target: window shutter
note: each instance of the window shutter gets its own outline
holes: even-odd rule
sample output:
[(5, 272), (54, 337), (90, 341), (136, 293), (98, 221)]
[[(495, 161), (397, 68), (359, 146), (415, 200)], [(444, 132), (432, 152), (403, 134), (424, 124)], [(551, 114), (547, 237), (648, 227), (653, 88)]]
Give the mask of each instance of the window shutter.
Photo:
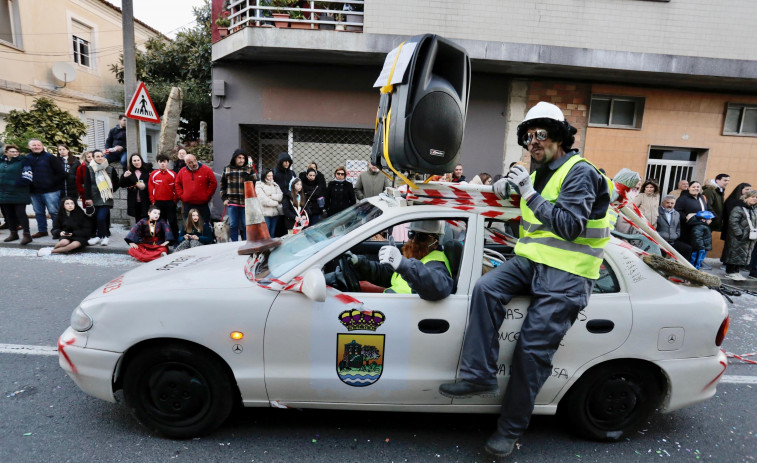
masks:
[(76, 21), (72, 21), (72, 33), (73, 35), (90, 43), (92, 42), (91, 38), (92, 32), (91, 34), (92, 29), (89, 27)]
[(91, 150), (95, 148), (95, 123), (94, 119), (87, 118), (86, 121), (87, 130), (86, 137), (87, 150)]

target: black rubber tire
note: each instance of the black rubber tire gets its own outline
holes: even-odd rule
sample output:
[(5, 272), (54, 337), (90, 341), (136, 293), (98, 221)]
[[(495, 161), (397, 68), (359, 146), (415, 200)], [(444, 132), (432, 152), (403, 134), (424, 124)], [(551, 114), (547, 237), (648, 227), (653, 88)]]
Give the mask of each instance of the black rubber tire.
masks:
[(633, 430), (659, 406), (663, 393), (660, 380), (650, 367), (633, 363), (613, 363), (607, 365), (596, 367), (588, 372), (575, 384), (561, 401), (558, 408), (558, 412), (570, 431), (589, 439), (601, 441), (617, 441), (629, 432)]
[(155, 346), (138, 353), (128, 364), (124, 373), (123, 387), (125, 403), (138, 420), (148, 428), (170, 438), (183, 439), (205, 435), (213, 431), (228, 418), (238, 393), (226, 368), (214, 357), (200, 348), (188, 345), (172, 344)]

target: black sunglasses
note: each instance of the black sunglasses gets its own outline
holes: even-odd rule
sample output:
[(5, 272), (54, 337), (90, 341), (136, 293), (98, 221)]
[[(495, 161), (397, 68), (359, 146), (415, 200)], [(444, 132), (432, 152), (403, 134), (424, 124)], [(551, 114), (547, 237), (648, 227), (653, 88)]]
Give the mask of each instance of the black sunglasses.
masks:
[(417, 235), (418, 239), (424, 240), (422, 239), (428, 239), (431, 235), (427, 233), (412, 231), (408, 231), (408, 239), (413, 240)]
[(528, 133), (524, 135), (523, 140), (523, 145), (531, 145), (535, 135), (536, 140), (540, 141), (544, 141), (548, 138), (548, 134), (547, 130), (543, 129), (537, 129), (532, 133)]
[(343, 172), (336, 172), (335, 175), (338, 176), (342, 176), (347, 175)]

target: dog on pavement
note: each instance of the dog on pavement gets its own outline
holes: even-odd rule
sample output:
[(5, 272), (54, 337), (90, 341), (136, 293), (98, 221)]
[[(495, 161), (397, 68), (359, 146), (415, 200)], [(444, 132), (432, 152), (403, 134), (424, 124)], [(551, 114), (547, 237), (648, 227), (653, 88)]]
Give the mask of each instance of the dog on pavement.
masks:
[(220, 221), (213, 224), (214, 234), (216, 238), (216, 243), (225, 243), (230, 241), (229, 225), (223, 222), (224, 221)]

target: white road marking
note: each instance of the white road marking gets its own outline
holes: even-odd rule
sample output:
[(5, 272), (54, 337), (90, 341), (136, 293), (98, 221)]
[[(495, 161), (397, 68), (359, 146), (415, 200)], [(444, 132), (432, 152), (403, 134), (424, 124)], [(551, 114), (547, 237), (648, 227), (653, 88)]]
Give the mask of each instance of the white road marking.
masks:
[(723, 376), (720, 382), (722, 383), (735, 384), (757, 384), (757, 376), (743, 376), (727, 375)]
[[(53, 356), (57, 356), (57, 346), (40, 346), (28, 345), (6, 344), (0, 344), (0, 354), (4, 353), (34, 355)], [(725, 375), (720, 379), (720, 383), (731, 384), (757, 384), (757, 376), (747, 376)]]
[(57, 356), (58, 354), (56, 346), (39, 346), (27, 345), (5, 344), (0, 344), (0, 353), (22, 354), (33, 355), (38, 355)]

